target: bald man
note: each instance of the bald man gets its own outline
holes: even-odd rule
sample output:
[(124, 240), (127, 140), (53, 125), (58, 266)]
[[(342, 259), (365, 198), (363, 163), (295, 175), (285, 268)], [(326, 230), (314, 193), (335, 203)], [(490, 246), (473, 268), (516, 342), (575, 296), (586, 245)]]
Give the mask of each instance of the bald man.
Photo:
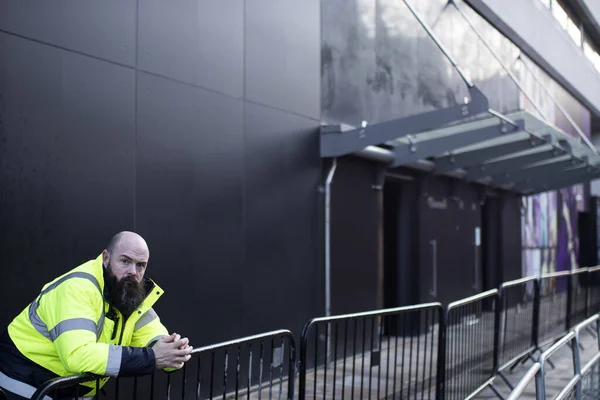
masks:
[[(180, 368), (190, 359), (192, 349), (187, 338), (181, 338), (176, 332), (170, 336), (152, 307), (164, 292), (155, 282), (145, 276), (149, 258), (149, 249), (144, 239), (134, 232), (121, 232), (113, 237), (106, 248), (98, 257), (79, 266), (45, 285), (35, 300), (30, 304), (9, 324), (8, 328), (0, 337), (0, 387), (6, 391), (9, 400), (30, 398), (37, 388), (50, 379), (83, 373), (91, 373), (107, 377), (100, 382), (102, 386), (109, 377), (150, 375), (155, 369), (171, 370)], [(79, 385), (80, 395), (93, 396), (95, 392), (95, 383)]]

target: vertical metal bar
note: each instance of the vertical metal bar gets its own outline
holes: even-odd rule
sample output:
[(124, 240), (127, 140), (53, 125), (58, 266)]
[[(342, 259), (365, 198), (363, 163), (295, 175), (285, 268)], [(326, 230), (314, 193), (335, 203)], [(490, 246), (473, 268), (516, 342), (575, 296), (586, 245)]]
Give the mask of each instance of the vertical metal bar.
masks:
[(344, 400), (345, 386), (346, 361), (347, 353), (347, 348), (348, 326), (348, 320), (345, 321), (344, 334), (344, 340), (343, 361), (342, 382), (342, 400)]
[(576, 331), (575, 336), (571, 342), (572, 346), (572, 356), (574, 375), (579, 377), (576, 387), (576, 399), (581, 400), (582, 396), (582, 381), (581, 370), (580, 351), (579, 347), (580, 343), (579, 338), (579, 331)]
[[(388, 329), (387, 339), (386, 356), (387, 354), (386, 369), (386, 377), (385, 394), (385, 398), (388, 399), (389, 390), (388, 392), (390, 372), (391, 350), (390, 344), (391, 334), (391, 329)], [(390, 319), (392, 319), (393, 321), (394, 316), (389, 316), (387, 326), (390, 327), (391, 323)], [(384, 318), (384, 327), (385, 325), (385, 316)]]
[[(431, 331), (430, 336), (431, 340), (430, 344), (431, 348), (429, 363), (429, 377), (430, 377), (428, 388), (429, 386), (428, 395), (427, 399), (432, 399), (431, 394), (432, 385), (433, 379), (430, 379), (434, 376), (433, 373), (433, 362), (434, 346), (435, 326), (437, 318), (436, 317), (437, 314), (436, 309), (431, 309)], [(438, 335), (438, 346), (440, 346), (440, 341), (441, 339)], [(442, 322), (438, 321), (438, 324)]]
[[(397, 365), (398, 361), (397, 362), (398, 350), (398, 339), (400, 335), (400, 318), (399, 320), (400, 315), (396, 315), (394, 318), (395, 326), (395, 342), (394, 361), (393, 384), (392, 400), (395, 400), (396, 388)], [(402, 393), (400, 393), (400, 397), (402, 397)]]
[(260, 340), (260, 344), (259, 373), (259, 386), (258, 399), (261, 400), (262, 398), (262, 385), (263, 371), (264, 361), (263, 357), (264, 351), (264, 341)]
[(187, 373), (186, 372), (187, 368), (187, 364), (185, 362), (184, 365), (182, 369), (182, 397), (181, 395), (182, 400), (185, 400), (186, 386), (186, 377)]
[[(95, 392), (95, 394), (96, 398), (100, 398), (101, 394), (100, 389), (100, 379), (96, 379)], [(153, 391), (153, 388), (152, 389)]]
[(317, 399), (316, 398), (317, 394), (317, 381), (318, 361), (318, 357), (319, 335), (319, 326), (318, 322), (315, 326), (315, 339), (314, 360), (314, 377), (313, 398)]
[[(336, 389), (337, 367), (337, 353), (338, 345), (339, 325), (337, 321), (336, 321), (333, 327), (334, 334), (333, 347), (334, 345), (333, 367), (334, 365), (333, 376), (333, 382), (332, 386), (333, 396), (333, 400), (335, 400)], [(342, 387), (343, 389), (343, 384)]]
[(412, 374), (413, 354), (413, 334), (412, 319), (409, 318), (409, 328), (410, 340), (409, 359), (409, 363), (408, 384), (408, 390), (407, 392), (408, 396), (406, 397), (410, 397), (411, 389)]
[[(281, 337), (281, 342), (280, 346), (281, 352), (280, 351), (281, 356), (280, 369), (279, 374), (280, 372), (279, 379), (280, 377), (279, 396), (279, 400), (281, 400), (282, 396), (283, 389), (284, 371), (284, 363), (285, 355), (284, 351), (285, 351), (284, 339), (285, 338)], [(293, 382), (291, 379), (291, 375), (290, 378), (289, 384), (293, 384)]]
[(235, 399), (238, 399), (239, 389), (240, 375), (241, 355), (241, 347), (238, 343), (237, 347), (236, 366), (236, 371), (235, 392)]
[(294, 400), (295, 385), (296, 365), (296, 349), (295, 344), (292, 338), (287, 338), (286, 340), (288, 344), (288, 361), (289, 365), (288, 370), (288, 383), (287, 400)]
[(424, 349), (423, 362), (423, 366), (422, 370), (423, 370), (421, 390), (421, 400), (424, 400), (425, 388), (425, 384), (427, 369), (427, 363), (428, 341), (428, 337), (427, 331), (428, 333), (429, 317), (429, 309), (425, 309), (423, 312), (419, 312), (421, 317), (424, 311), (425, 314), (424, 335)]
[(468, 361), (465, 372), (465, 382), (464, 391), (465, 397), (470, 393), (478, 371), (475, 362), (476, 355), (475, 350), (479, 345), (477, 338), (477, 326), (475, 322), (477, 310), (477, 302), (467, 303), (463, 309), (464, 314), (463, 325), (469, 339), (468, 341), (464, 343), (464, 349)]
[(546, 399), (545, 386), (545, 362), (541, 361), (541, 367), (536, 376), (536, 398), (539, 399)]
[(269, 379), (269, 399), (272, 399), (273, 376), (274, 360), (274, 339), (275, 338), (271, 337), (271, 358), (270, 362)]
[(403, 313), (402, 316), (402, 354), (401, 373), (400, 377), (401, 377), (400, 399), (402, 399), (404, 395), (404, 368), (406, 363), (405, 360), (406, 337), (407, 321), (407, 317), (406, 313)]
[(138, 380), (138, 376), (134, 377), (133, 394), (133, 399), (137, 399), (137, 392)]
[[(252, 344), (251, 342), (248, 346), (249, 354), (249, 370), (247, 384), (247, 400), (250, 400), (250, 394), (252, 378), (253, 364), (253, 357)], [(305, 372), (306, 365), (303, 366)], [(301, 374), (301, 382), (302, 380), (302, 376), (305, 374)], [(303, 358), (306, 359), (306, 357)]]
[(416, 369), (415, 374), (415, 387), (414, 398), (416, 399), (418, 394), (418, 390), (419, 366), (420, 347), (421, 341), (421, 322), (420, 315), (418, 319), (417, 317), (417, 347), (416, 351), (415, 368)]
[(223, 385), (223, 389), (222, 396), (223, 400), (227, 399), (226, 398), (227, 391), (228, 377), (228, 361), (229, 356), (226, 348), (224, 351), (224, 364)]
[(210, 399), (213, 399), (214, 381), (214, 373), (215, 355), (215, 351), (211, 352), (211, 365), (209, 378), (210, 380)]
[[(325, 343), (324, 341), (325, 350), (324, 354), (325, 354), (324, 366), (323, 383), (323, 395), (325, 399), (326, 397), (327, 383), (327, 372), (329, 365), (329, 340), (330, 322), (326, 322), (325, 331)], [(335, 381), (334, 384), (335, 386)]]
[(445, 400), (447, 388), (446, 381), (446, 376), (448, 360), (447, 355), (447, 349), (451, 350), (452, 346), (447, 344), (449, 332), (448, 329), (448, 314), (450, 310), (445, 310), (442, 306), (437, 306), (438, 324), (438, 330), (437, 334), (438, 338), (438, 346), (436, 370), (436, 400)]
[(151, 385), (150, 396), (150, 400), (152, 400), (154, 399), (155, 379), (155, 374), (154, 372), (151, 376)]
[(355, 374), (356, 360), (355, 361), (356, 353), (357, 331), (358, 320), (354, 318), (354, 330), (353, 349), (353, 353), (352, 372), (352, 376), (351, 395), (351, 399), (354, 399), (355, 377), (357, 375)]
[(575, 284), (574, 279), (575, 281), (575, 275), (571, 272), (567, 279), (567, 311), (565, 321), (565, 330), (569, 330), (572, 322), (570, 313), (571, 314), (573, 310), (573, 299), (575, 291), (574, 288)]
[(467, 360), (465, 368), (462, 375), (463, 379), (462, 391), (461, 393), (462, 397), (466, 397), (467, 388), (469, 387), (470, 379), (470, 374), (469, 374), (472, 361), (471, 353), (469, 344), (473, 342), (472, 333), (468, 326), (465, 322), (468, 316), (468, 310), (471, 306), (468, 304), (460, 307), (462, 317), (460, 322), (463, 331), (468, 341), (461, 341), (462, 347), (462, 352), (459, 354), (464, 354)]
[(377, 387), (377, 398), (378, 400), (380, 396), (381, 376), (381, 372), (383, 359), (382, 352), (382, 345), (383, 323), (383, 318), (380, 316), (378, 319), (378, 346), (379, 356), (378, 371), (377, 378), (378, 376)]
[(369, 400), (371, 398), (372, 390), (372, 376), (373, 362), (372, 357), (374, 344), (375, 332), (375, 317), (371, 317), (371, 325), (370, 346), (370, 352), (369, 375), (368, 396)]
[(331, 233), (331, 185), (337, 166), (337, 159), (333, 158), (331, 166), (325, 181), (325, 313), (328, 318), (331, 314), (331, 239), (330, 241)]
[(486, 299), (484, 298), (474, 303), (475, 315), (471, 326), (476, 338), (477, 347), (473, 350), (473, 361), (476, 373), (472, 381), (469, 391), (472, 392), (476, 389), (483, 380), (483, 368), (484, 364), (480, 355), (484, 353), (484, 345), (483, 341), (485, 333), (485, 317), (484, 313), (485, 305), (484, 303)]
[(310, 332), (310, 323), (304, 327), (301, 337), (300, 358), (299, 365), (300, 369), (299, 374), (299, 391), (298, 395), (300, 400), (305, 400), (306, 394), (306, 389), (307, 359), (307, 350), (309, 339), (308, 339)]
[(494, 327), (493, 350), (493, 374), (495, 375), (499, 372), (500, 346), (499, 342), (500, 334), (500, 326), (501, 314), (505, 309), (504, 296), (509, 296), (505, 292), (502, 285), (501, 285), (498, 292), (496, 296), (496, 303), (494, 313)]
[(201, 358), (202, 357), (198, 356), (197, 368), (196, 383), (196, 400), (199, 400), (201, 396)]
[[(171, 399), (171, 374), (167, 374), (167, 381), (166, 394), (166, 398), (169, 400)], [(117, 397), (118, 399), (118, 396)]]
[(361, 390), (360, 399), (362, 400), (363, 396), (364, 386), (364, 378), (365, 356), (365, 352), (366, 330), (366, 323), (367, 319), (365, 318), (361, 320), (363, 321), (363, 326), (362, 347), (362, 356), (361, 377)]
[(534, 282), (534, 322), (532, 325), (532, 336), (531, 340), (536, 349), (539, 347), (539, 332), (538, 328), (540, 320), (541, 295), (541, 278), (538, 277)]
[(115, 382), (115, 398), (119, 399), (118, 398), (119, 388), (120, 379), (116, 379)]

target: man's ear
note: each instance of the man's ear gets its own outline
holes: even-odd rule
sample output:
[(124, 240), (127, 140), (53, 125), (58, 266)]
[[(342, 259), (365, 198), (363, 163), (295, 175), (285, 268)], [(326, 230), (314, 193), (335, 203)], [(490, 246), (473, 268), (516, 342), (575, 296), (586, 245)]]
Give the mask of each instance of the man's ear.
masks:
[(107, 250), (103, 250), (102, 254), (103, 260), (103, 267), (106, 268), (107, 268), (108, 264), (110, 260), (110, 255)]

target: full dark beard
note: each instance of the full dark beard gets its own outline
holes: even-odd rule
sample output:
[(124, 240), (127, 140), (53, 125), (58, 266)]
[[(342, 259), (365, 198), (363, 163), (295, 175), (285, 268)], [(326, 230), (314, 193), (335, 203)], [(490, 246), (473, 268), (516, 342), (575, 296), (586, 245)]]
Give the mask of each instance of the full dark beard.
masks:
[(109, 268), (106, 268), (105, 282), (110, 293), (112, 303), (123, 315), (128, 316), (137, 308), (141, 305), (146, 295), (143, 282), (137, 282), (135, 278), (131, 276), (122, 278), (121, 281), (117, 281), (116, 277)]

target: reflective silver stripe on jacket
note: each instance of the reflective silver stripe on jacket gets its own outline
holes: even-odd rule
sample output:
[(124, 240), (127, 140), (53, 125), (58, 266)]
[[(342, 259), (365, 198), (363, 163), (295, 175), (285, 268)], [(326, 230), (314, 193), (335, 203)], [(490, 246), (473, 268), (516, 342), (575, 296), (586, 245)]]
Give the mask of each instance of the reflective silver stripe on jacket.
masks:
[(123, 347), (110, 344), (109, 347), (109, 352), (106, 370), (105, 374), (106, 376), (117, 377), (120, 370), (121, 361), (122, 357), (122, 353)]
[[(0, 387), (14, 394), (25, 398), (30, 399), (36, 391), (36, 388), (30, 385), (7, 376), (0, 371)], [(52, 400), (49, 396), (45, 396), (42, 400)]]
[(104, 323), (104, 308), (102, 314), (98, 323), (86, 319), (80, 318), (62, 321), (50, 331), (46, 325), (41, 319), (37, 311), (43, 295), (54, 289), (68, 279), (81, 278), (91, 281), (101, 293), (100, 286), (97, 279), (91, 274), (77, 271), (66, 275), (50, 285), (40, 293), (37, 299), (32, 302), (28, 312), (30, 321), (38, 332), (51, 341), (54, 341), (61, 334), (67, 331), (77, 329), (82, 329), (89, 330), (96, 333), (97, 339), (99, 339)]
[(75, 318), (62, 321), (53, 328), (49, 333), (51, 340), (54, 341), (63, 333), (74, 330), (87, 330), (96, 333), (97, 329), (97, 324), (93, 321), (88, 319), (82, 318)]
[(152, 309), (154, 308), (151, 308), (143, 314), (135, 324), (134, 328), (134, 332), (140, 329), (154, 320), (158, 318), (158, 317), (157, 313)]

